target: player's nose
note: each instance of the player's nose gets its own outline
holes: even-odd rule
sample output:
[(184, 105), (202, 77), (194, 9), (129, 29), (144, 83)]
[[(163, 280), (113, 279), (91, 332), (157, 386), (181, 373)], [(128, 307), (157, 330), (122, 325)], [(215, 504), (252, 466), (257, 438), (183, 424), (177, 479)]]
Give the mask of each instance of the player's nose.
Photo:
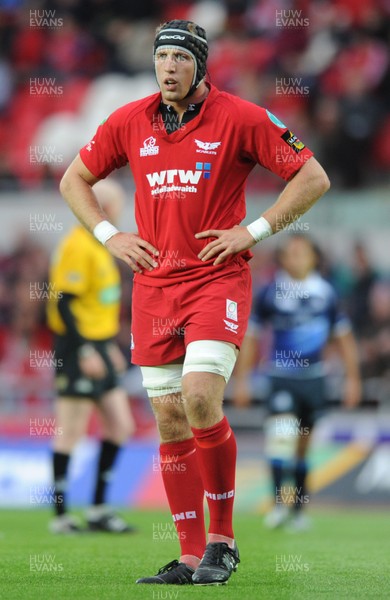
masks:
[(167, 72), (172, 72), (176, 70), (176, 62), (174, 57), (172, 56), (168, 56), (165, 61), (164, 64), (164, 70)]

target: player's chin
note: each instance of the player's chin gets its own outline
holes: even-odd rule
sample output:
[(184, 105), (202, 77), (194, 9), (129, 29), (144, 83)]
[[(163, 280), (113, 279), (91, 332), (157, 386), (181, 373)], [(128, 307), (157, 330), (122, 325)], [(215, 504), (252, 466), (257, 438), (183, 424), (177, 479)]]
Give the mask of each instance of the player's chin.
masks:
[(184, 99), (185, 95), (186, 95), (181, 89), (171, 90), (167, 90), (163, 88), (161, 88), (162, 95), (164, 100), (171, 102), (179, 102)]

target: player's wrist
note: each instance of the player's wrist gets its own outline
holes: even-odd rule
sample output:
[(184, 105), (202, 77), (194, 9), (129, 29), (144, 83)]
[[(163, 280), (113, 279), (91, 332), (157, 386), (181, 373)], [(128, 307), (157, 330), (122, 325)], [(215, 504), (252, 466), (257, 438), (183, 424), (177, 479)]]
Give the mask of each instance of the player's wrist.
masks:
[(93, 232), (94, 237), (104, 246), (108, 240), (119, 232), (119, 230), (107, 220), (103, 220), (94, 227)]
[(249, 232), (255, 240), (257, 242), (270, 236), (273, 234), (273, 231), (270, 224), (264, 217), (260, 217), (260, 218), (254, 221), (247, 226)]

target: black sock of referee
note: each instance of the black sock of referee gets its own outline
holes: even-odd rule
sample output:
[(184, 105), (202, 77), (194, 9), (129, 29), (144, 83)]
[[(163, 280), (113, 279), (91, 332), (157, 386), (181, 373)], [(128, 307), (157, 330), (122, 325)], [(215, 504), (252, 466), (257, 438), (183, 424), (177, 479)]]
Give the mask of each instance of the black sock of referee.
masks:
[(308, 471), (308, 467), (307, 463), (305, 459), (298, 459), (295, 466), (294, 472), (295, 486), (295, 501), (294, 510), (299, 511), (302, 509), (303, 505), (307, 503), (308, 499), (307, 495), (306, 482)]
[(61, 516), (66, 512), (65, 495), (67, 471), (70, 458), (70, 454), (53, 451), (52, 459), (54, 478), (54, 509), (57, 516)]
[(278, 505), (282, 503), (282, 489), (281, 491), (284, 472), (284, 467), (282, 459), (271, 459), (270, 464), (271, 471), (272, 475), (273, 485), (273, 491), (275, 504)]
[(103, 440), (101, 444), (96, 485), (94, 501), (94, 505), (104, 504), (107, 485), (109, 481), (113, 465), (121, 446), (107, 440)]

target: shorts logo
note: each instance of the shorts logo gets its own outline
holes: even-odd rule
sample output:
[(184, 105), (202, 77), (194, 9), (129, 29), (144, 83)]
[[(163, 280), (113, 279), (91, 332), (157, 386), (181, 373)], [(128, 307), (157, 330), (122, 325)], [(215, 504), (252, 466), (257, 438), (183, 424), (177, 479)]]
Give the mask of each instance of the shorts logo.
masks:
[(237, 334), (237, 330), (239, 326), (240, 325), (231, 322), (224, 319), (224, 322), (226, 326), (225, 329), (232, 332), (233, 333)]
[(141, 157), (146, 156), (150, 156), (157, 155), (159, 152), (159, 146), (156, 146), (156, 140), (157, 139), (152, 136), (148, 137), (150, 138), (145, 139), (143, 143), (143, 147), (140, 148), (140, 155)]
[(237, 322), (238, 321), (238, 317), (237, 302), (234, 301), (229, 299), (226, 299), (226, 318)]
[(74, 383), (74, 389), (79, 393), (91, 393), (93, 390), (93, 382), (89, 379), (88, 379), (84, 377), (77, 379)]
[(198, 148), (196, 152), (200, 153), (211, 154), (215, 155), (218, 153), (215, 151), (221, 144), (221, 142), (204, 142), (196, 139), (194, 140)]
[(281, 137), (297, 154), (301, 152), (305, 147), (305, 146), (291, 131), (287, 130)]
[(134, 342), (134, 338), (133, 333), (131, 333), (131, 337), (130, 350), (134, 350), (135, 346)]

